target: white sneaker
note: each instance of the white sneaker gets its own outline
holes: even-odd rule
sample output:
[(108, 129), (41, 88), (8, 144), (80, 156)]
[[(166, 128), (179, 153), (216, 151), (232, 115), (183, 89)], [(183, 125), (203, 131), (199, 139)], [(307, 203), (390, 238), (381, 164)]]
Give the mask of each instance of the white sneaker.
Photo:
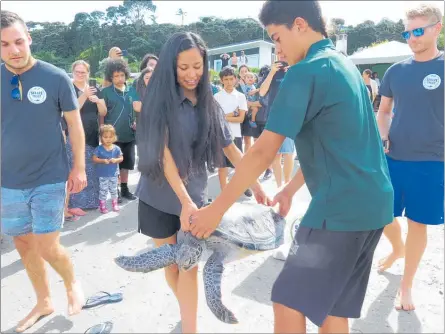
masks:
[(290, 244), (284, 244), (277, 249), (276, 249), (272, 256), (276, 259), (282, 261), (286, 261), (287, 258), (289, 254), (290, 248)]

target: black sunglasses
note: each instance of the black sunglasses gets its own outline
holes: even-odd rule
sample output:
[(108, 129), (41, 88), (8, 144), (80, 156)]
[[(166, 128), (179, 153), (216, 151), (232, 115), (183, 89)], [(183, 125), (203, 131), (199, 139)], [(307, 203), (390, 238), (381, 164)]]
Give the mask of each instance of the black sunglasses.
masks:
[(411, 37), (411, 33), (416, 37), (420, 37), (424, 35), (425, 31), (425, 29), (431, 27), (435, 26), (435, 25), (440, 22), (435, 22), (437, 23), (432, 24), (422, 27), (417, 28), (410, 31), (405, 31), (401, 33), (402, 37), (406, 40), (407, 40)]
[(11, 93), (11, 97), (15, 100), (21, 101), (22, 99), (22, 95), (20, 89), (20, 80), (19, 75), (14, 75), (11, 79), (10, 84), (16, 86), (12, 89)]

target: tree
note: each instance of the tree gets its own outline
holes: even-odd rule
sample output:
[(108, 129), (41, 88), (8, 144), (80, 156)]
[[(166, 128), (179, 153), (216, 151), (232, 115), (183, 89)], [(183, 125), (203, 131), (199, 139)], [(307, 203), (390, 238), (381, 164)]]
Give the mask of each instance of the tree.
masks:
[(156, 11), (156, 7), (151, 0), (123, 0), (123, 7), (127, 9), (127, 15), (130, 20), (129, 22), (143, 24), (141, 23), (147, 24), (148, 20), (149, 20), (151, 15)]
[(187, 14), (188, 13), (182, 10), (184, 9), (179, 8), (176, 14), (177, 16), (181, 16), (181, 26), (185, 25), (184, 24), (184, 19)]

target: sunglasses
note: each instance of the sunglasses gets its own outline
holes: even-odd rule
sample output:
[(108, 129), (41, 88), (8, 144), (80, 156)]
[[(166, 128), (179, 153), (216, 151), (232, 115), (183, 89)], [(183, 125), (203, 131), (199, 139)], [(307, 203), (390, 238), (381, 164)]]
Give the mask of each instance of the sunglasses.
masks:
[(424, 35), (425, 31), (425, 29), (431, 27), (435, 26), (435, 25), (440, 22), (436, 22), (436, 23), (428, 25), (424, 27), (417, 28), (410, 31), (405, 31), (401, 33), (403, 39), (407, 40), (411, 37), (411, 33), (416, 37), (420, 37)]
[(11, 93), (11, 97), (15, 100), (21, 101), (22, 100), (22, 96), (20, 88), (20, 80), (19, 75), (14, 75), (11, 79), (10, 83), (12, 84), (10, 85), (16, 86), (12, 89)]

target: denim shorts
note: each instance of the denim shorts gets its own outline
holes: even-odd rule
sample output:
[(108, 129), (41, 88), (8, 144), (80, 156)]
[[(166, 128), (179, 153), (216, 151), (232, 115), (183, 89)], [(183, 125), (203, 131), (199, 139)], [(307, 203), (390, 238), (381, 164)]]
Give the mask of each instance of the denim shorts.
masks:
[(1, 220), (2, 232), (7, 235), (15, 237), (31, 233), (38, 234), (44, 234), (58, 231), (63, 227), (64, 217), (64, 210), (66, 194), (66, 182), (60, 183), (48, 184), (29, 189), (17, 189), (1, 188)]

